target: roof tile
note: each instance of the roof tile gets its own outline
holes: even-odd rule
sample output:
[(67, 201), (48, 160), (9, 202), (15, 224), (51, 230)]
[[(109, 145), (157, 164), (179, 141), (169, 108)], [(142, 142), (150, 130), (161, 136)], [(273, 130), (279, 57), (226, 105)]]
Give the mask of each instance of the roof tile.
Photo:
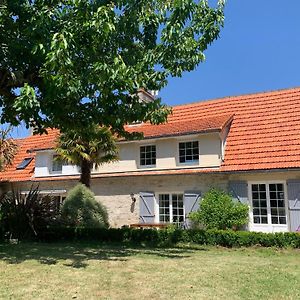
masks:
[[(122, 176), (160, 174), (188, 174), (200, 172), (225, 172), (248, 171), (272, 169), (300, 168), (300, 88), (223, 98), (177, 106), (173, 107), (173, 113), (169, 116), (167, 124), (158, 125), (144, 124), (127, 127), (130, 132), (137, 131), (144, 133), (145, 138), (154, 138), (173, 135), (181, 135), (214, 130), (222, 130), (234, 116), (227, 139), (224, 161), (219, 169), (203, 169), (199, 168), (180, 170), (176, 170), (133, 172), (126, 172), (115, 174), (103, 174), (98, 176)], [(0, 180), (17, 181), (36, 180), (32, 178), (34, 171), (34, 159), (25, 170), (16, 170), (16, 166), (26, 157), (35, 156), (27, 151), (31, 149), (41, 148), (45, 149), (54, 147), (58, 131), (50, 130), (48, 135), (38, 136), (32, 136), (18, 141), (20, 148), (12, 166), (8, 166), (4, 172), (0, 173)], [(44, 180), (57, 180), (57, 178), (44, 178)]]

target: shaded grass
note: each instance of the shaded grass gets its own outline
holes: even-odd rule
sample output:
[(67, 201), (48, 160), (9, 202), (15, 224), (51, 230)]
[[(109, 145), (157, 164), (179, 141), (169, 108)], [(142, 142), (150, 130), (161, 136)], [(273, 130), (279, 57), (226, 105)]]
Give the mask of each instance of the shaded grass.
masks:
[(50, 244), (27, 243), (15, 245), (0, 245), (0, 299), (7, 299), (146, 299), (257, 299), (261, 298), (272, 299), (300, 299), (300, 251), (290, 249), (252, 248), (233, 249), (182, 245), (176, 248), (147, 248), (95, 243), (56, 243)]

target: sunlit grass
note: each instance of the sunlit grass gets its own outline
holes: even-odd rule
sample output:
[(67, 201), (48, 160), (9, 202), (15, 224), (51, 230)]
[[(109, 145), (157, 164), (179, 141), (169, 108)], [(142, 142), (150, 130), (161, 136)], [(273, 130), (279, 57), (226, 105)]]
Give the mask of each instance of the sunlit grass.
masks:
[(116, 245), (103, 245), (91, 243), (29, 244), (0, 245), (0, 299), (146, 299), (300, 299), (300, 250), (282, 250), (258, 248), (240, 249), (230, 249), (198, 246), (190, 247), (185, 246), (167, 249), (159, 248), (139, 248)]

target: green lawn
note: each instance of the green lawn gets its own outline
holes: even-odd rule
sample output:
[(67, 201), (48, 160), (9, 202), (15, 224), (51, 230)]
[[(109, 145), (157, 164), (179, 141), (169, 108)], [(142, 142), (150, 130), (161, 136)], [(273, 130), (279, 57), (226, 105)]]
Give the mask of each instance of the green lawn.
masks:
[(0, 299), (7, 299), (140, 299), (270, 299), (300, 299), (300, 250), (281, 250), (257, 248), (243, 249), (229, 249), (209, 247), (186, 247), (166, 249), (158, 248), (143, 248), (112, 246), (89, 243), (75, 243), (0, 245)]

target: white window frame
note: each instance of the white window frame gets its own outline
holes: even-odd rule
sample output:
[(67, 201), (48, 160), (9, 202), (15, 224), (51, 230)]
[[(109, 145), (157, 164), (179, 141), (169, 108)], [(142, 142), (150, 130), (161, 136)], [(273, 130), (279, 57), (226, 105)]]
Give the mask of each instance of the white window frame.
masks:
[[(157, 164), (157, 145), (154, 143), (151, 143), (147, 144), (143, 144), (139, 145), (138, 150), (138, 164), (139, 168), (155, 168)], [(147, 165), (141, 165), (141, 147), (146, 147), (149, 146), (155, 146), (155, 151), (156, 155), (155, 162), (156, 162), (155, 164)]]
[[(248, 181), (248, 197), (250, 206), (249, 213), (249, 227), (251, 231), (264, 231), (268, 232), (283, 231), (288, 231), (290, 227), (290, 225), (288, 205), (287, 188), (286, 181), (278, 180), (269, 180), (265, 181), (261, 180), (262, 181)], [(269, 189), (269, 185), (271, 184), (283, 184), (285, 209), (286, 223), (287, 224), (272, 224), (271, 215), (270, 198)], [(268, 223), (266, 224), (254, 223), (253, 210), (252, 188), (252, 184), (265, 184), (266, 186), (267, 200), (267, 217)], [(275, 229), (277, 228), (278, 230)]]
[(154, 211), (155, 209), (155, 215), (154, 222), (156, 223), (160, 223), (159, 218), (160, 217), (159, 210), (159, 195), (164, 194), (168, 194), (170, 203), (169, 204), (170, 218), (170, 222), (163, 224), (174, 224), (172, 220), (173, 220), (173, 210), (172, 195), (182, 195), (183, 199), (183, 219), (184, 217), (183, 223), (185, 222), (186, 218), (185, 204), (185, 200), (184, 196), (185, 196), (184, 192), (180, 191), (174, 191), (172, 192), (159, 192), (155, 193), (155, 206)]
[[(179, 140), (178, 139), (177, 146), (177, 160), (179, 165), (199, 165), (200, 163), (200, 144), (199, 139), (195, 138), (196, 139), (191, 139), (183, 140), (185, 139)], [(189, 161), (181, 162), (180, 161), (180, 143), (188, 143), (190, 142), (198, 142), (198, 160)]]

